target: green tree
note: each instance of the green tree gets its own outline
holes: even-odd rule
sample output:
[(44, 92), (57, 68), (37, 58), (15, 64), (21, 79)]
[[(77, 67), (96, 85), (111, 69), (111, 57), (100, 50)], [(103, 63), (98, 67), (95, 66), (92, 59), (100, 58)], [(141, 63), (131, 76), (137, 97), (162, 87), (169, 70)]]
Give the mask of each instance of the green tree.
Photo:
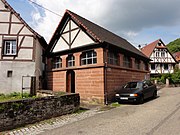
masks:
[(168, 44), (167, 43), (167, 47), (172, 54), (176, 52), (179, 52), (180, 50), (180, 38), (177, 39), (173, 41)]

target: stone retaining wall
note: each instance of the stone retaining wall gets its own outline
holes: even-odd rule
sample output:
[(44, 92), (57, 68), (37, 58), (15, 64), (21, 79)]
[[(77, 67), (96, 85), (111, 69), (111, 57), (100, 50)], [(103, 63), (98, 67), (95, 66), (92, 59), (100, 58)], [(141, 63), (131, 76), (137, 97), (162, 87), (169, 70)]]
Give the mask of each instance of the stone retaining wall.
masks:
[(31, 124), (42, 120), (66, 114), (72, 113), (78, 110), (80, 105), (80, 99), (79, 94), (67, 94), (69, 95), (57, 96), (53, 96), (38, 98), (32, 99), (16, 100), (18, 101), (2, 102), (0, 104), (0, 131), (2, 131), (12, 129), (17, 127), (24, 126), (27, 124)]

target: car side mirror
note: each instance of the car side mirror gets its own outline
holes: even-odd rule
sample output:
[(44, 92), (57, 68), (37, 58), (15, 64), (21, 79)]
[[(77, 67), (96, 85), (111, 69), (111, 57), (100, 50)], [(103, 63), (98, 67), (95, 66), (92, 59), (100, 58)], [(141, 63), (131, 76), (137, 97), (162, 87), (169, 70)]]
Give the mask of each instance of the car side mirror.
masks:
[(147, 85), (143, 85), (143, 88), (147, 88), (148, 86)]

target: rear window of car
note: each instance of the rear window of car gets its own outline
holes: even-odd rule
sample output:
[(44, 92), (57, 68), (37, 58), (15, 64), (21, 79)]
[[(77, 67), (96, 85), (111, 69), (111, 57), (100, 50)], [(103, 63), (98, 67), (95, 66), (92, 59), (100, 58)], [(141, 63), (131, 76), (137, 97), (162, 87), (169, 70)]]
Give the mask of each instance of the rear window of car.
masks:
[(127, 83), (124, 87), (125, 88), (138, 88), (142, 87), (142, 83), (140, 82), (131, 82)]

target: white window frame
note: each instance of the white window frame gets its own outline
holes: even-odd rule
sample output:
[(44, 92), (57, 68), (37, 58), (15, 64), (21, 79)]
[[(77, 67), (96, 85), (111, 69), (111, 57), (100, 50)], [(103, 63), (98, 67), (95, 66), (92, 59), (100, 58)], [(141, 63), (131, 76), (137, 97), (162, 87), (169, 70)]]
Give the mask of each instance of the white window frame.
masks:
[[(97, 62), (97, 54), (94, 50), (90, 50), (92, 51), (83, 52), (81, 56), (81, 65), (83, 65), (96, 64)], [(88, 62), (88, 60), (91, 60), (91, 63)], [(91, 55), (88, 55), (89, 54)], [(84, 61), (84, 62), (83, 63), (83, 61)]]
[[(4, 55), (17, 55), (17, 41), (16, 40), (4, 40), (4, 53), (3, 53)], [(7, 48), (9, 51), (7, 51)], [(8, 43), (10, 44), (8, 45)], [(9, 47), (8, 47), (9, 46)]]
[(62, 59), (59, 57), (55, 57), (54, 59), (53, 57), (52, 68), (54, 69), (58, 68), (62, 68)]
[(71, 67), (75, 66), (75, 57), (73, 55), (69, 55), (67, 58), (67, 67)]

